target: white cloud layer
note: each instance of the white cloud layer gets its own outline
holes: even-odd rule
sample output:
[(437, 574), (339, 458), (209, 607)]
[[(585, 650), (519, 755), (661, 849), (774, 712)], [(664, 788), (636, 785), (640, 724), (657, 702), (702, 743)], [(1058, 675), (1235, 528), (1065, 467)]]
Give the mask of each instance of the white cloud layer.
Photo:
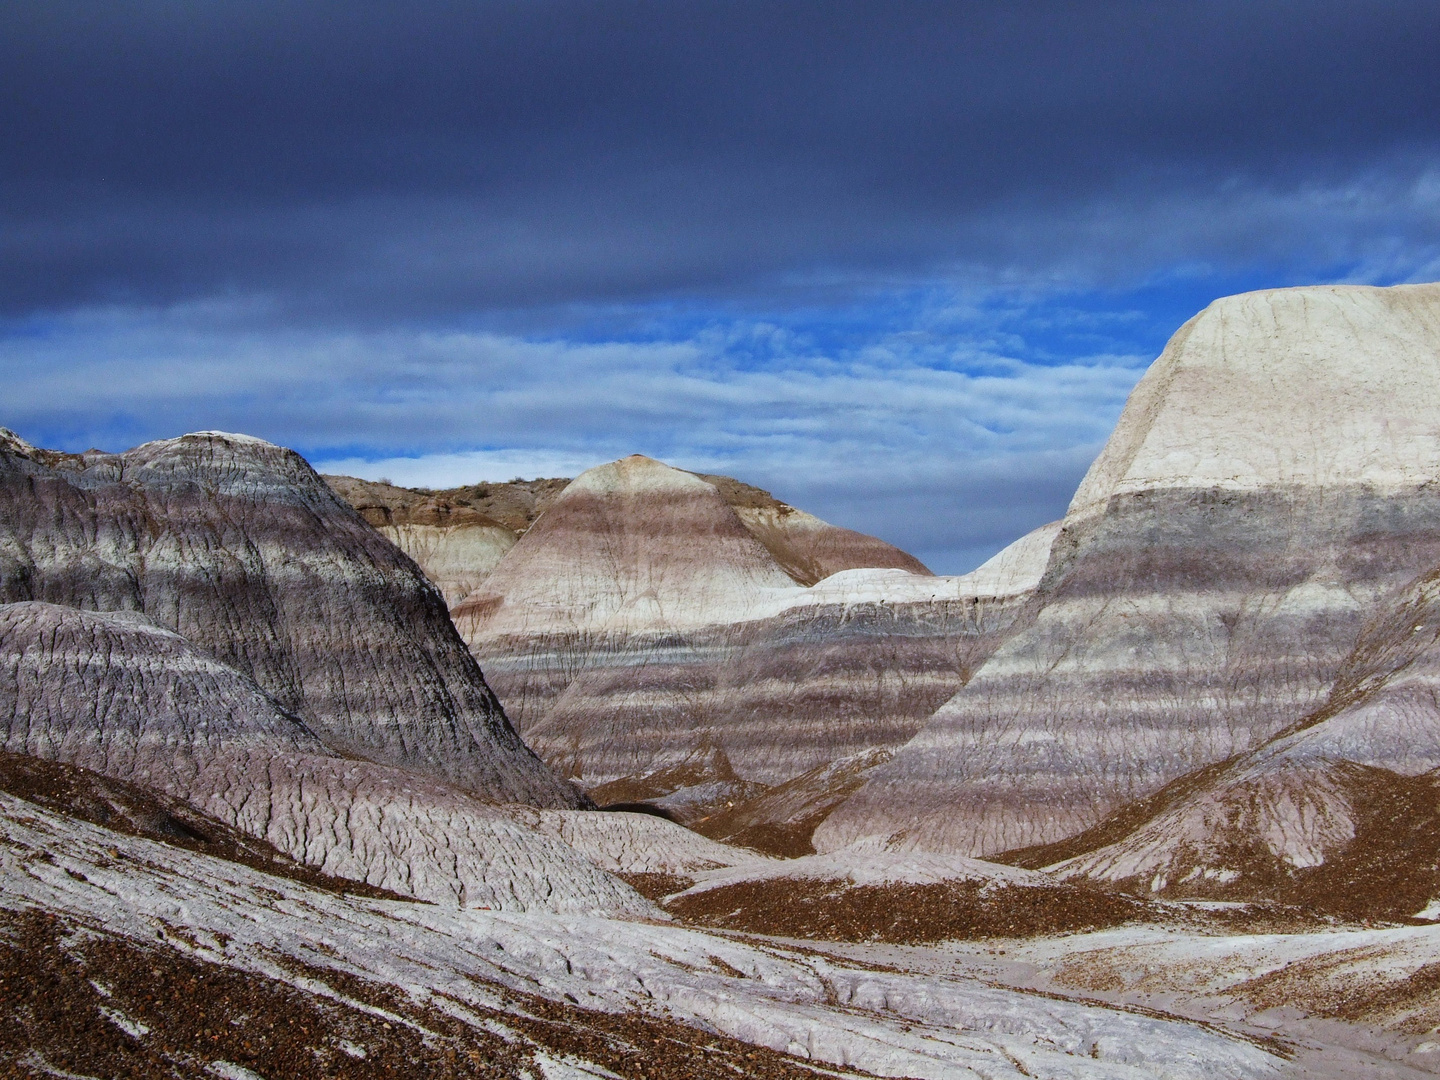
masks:
[(4, 422), (33, 438), (71, 446), (123, 444), (200, 428), (236, 429), (298, 447), (321, 468), (429, 487), (533, 475), (568, 475), (627, 453), (643, 452), (686, 468), (738, 475), (842, 524), (881, 535), (948, 570), (963, 570), (1030, 527), (1058, 514), (1149, 357), (1101, 354), (1054, 364), (1022, 360), (1011, 309), (950, 297), (927, 305), (905, 329), (862, 334), (859, 346), (838, 352), (820, 348), (803, 333), (758, 321), (714, 322), (677, 339), (644, 342), (533, 340), (487, 332), (385, 331), (299, 332), (247, 327), (241, 309), (104, 310), (77, 314), (0, 340), (0, 366), (9, 390)]

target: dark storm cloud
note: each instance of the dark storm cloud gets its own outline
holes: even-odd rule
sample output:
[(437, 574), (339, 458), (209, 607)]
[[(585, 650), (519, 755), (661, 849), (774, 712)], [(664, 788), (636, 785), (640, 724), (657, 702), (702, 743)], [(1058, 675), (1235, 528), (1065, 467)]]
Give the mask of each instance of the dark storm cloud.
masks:
[[(1332, 201), (1363, 187), (1364, 242), (1374, 245), (1377, 221), (1420, 242), (1412, 204), (1440, 143), (1440, 5), (1334, 3), (715, 3), (64, 3), (6, 4), (0, 51), (0, 301), (10, 314), (107, 302), (150, 304), (224, 293), (274, 296), (287, 309), (434, 317), (478, 310), (746, 288), (820, 273), (922, 275), (959, 262), (989, 273), (1043, 273), (1078, 258), (1099, 273), (1145, 273), (1176, 236), (1190, 244), (1169, 257), (1263, 259), (1316, 241), (1303, 213), (1229, 217), (1213, 208), (1322, 193)], [(1309, 258), (1364, 256), (1337, 225)]]

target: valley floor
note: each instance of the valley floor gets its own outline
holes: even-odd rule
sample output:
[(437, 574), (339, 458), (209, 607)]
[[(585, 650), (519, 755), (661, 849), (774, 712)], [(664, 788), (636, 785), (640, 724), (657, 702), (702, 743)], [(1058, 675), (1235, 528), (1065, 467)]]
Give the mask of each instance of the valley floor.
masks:
[(94, 826), (7, 795), (0, 799), (0, 1074), (109, 1077), (472, 1076), (576, 1080), (587, 1077), (848, 1076), (1216, 1079), (1276, 1076), (1417, 1076), (1438, 1059), (1440, 928), (1336, 929), (1318, 933), (1227, 936), (1133, 927), (1079, 935), (919, 947), (796, 942), (683, 927), (663, 920), (633, 921), (538, 912), (497, 912), (338, 894), (230, 861)]

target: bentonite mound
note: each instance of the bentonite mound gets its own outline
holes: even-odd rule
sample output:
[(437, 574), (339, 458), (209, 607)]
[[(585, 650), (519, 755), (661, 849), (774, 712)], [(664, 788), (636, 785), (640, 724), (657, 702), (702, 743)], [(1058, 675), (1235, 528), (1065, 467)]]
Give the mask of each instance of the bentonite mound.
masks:
[(679, 630), (744, 619), (769, 590), (786, 588), (794, 584), (741, 522), (712, 484), (637, 454), (585, 472), (565, 489), (485, 583), (487, 594), (456, 610), (457, 620), (469, 616), (473, 635), (562, 634), (578, 630), (596, 635)]
[(575, 806), (579, 797), (541, 764), (517, 737), (451, 623), (442, 599), (413, 562), (384, 540), (326, 486), (297, 454), (257, 439), (211, 432), (151, 443), (120, 454), (66, 455), (34, 448), (5, 431), (0, 438), (0, 601), (39, 600), (93, 610), (142, 612), (253, 681), (328, 745), (349, 754), (427, 772), (491, 799)]
[(450, 905), (644, 913), (647, 907), (630, 890), (554, 837), (518, 824), (510, 810), (484, 805), (468, 794), (420, 774), (336, 755), (244, 676), (190, 645), (184, 638), (136, 613), (99, 613), (35, 602), (0, 605), (0, 750), (76, 765), (180, 799), (241, 832), (264, 840), (292, 858), (325, 873)]
[[(453, 610), (457, 623), (526, 738), (543, 758), (605, 802), (652, 802), (687, 824), (735, 807), (768, 788), (858, 754), (898, 747), (956, 690), (1003, 636), (1044, 564), (1044, 552), (986, 577), (987, 592), (978, 594), (966, 579), (940, 578), (894, 566), (840, 571), (809, 588), (795, 586), (774, 556), (738, 514), (780, 512), (755, 496), (750, 503), (706, 480), (636, 456), (593, 470), (575, 481), (539, 518), (476, 594)], [(816, 790), (816, 803), (794, 820), (748, 822), (781, 827), (803, 846), (822, 806), (838, 800)]]
[(1109, 813), (1200, 767), (1252, 749), (1323, 704), (1365, 622), (1395, 592), (1440, 560), (1440, 284), (1391, 288), (1323, 287), (1246, 294), (1217, 301), (1180, 330), (1134, 391), (1109, 442), (1073, 499), (1024, 625), (919, 733), (819, 827), (816, 847), (839, 848), (862, 836), (904, 834), (915, 847), (977, 855), (1054, 842), (1100, 823)]
[[(324, 480), (385, 536), (416, 560), (453, 608), (478, 591), (506, 553), (571, 482), (567, 479), (544, 479), (475, 484), (439, 491), (398, 487), (386, 481), (369, 481), (347, 476), (327, 475)], [(695, 474), (715, 488), (744, 526), (796, 583), (809, 585), (840, 571), (865, 567), (898, 568), (919, 574), (930, 574), (918, 559), (878, 538), (829, 524), (774, 497), (768, 492), (725, 475)]]

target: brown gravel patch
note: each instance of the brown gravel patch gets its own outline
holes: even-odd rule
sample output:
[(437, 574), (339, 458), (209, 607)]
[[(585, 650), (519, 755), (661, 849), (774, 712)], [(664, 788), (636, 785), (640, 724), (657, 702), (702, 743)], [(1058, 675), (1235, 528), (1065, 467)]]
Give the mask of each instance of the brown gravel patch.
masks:
[(1357, 958), (1357, 951), (1306, 959), (1240, 984), (1230, 992), (1259, 1010), (1300, 1008), (1309, 1014), (1363, 1024), (1385, 1026), (1412, 1036), (1431, 1035), (1440, 1020), (1440, 964), (1424, 965), (1403, 979), (1389, 979), (1342, 970)]
[(269, 1078), (329, 1076), (392, 1080), (417, 1076), (441, 1078), (518, 1078), (524, 1057), (497, 1036), (467, 1029), (462, 1037), (385, 1020), (354, 1006), (303, 993), (282, 982), (204, 962), (165, 947), (149, 948), (108, 936), (67, 946), (68, 925), (53, 916), (34, 911), (0, 914), (0, 1074), (22, 1076), (72, 1074), (121, 1080), (156, 1077), (213, 1077), (212, 1062), (228, 1062)]
[[(447, 1080), (541, 1078), (533, 1050), (595, 1062), (626, 1080), (733, 1080), (737, 1076), (771, 1080), (813, 1080), (817, 1070), (798, 1058), (690, 1027), (661, 1015), (604, 1012), (486, 986), (513, 1011), (461, 1006), (482, 1020), (517, 1034), (515, 1040), (472, 1026), (432, 1005), (414, 1001), (395, 989), (342, 972), (276, 956), (283, 967), (329, 988), (336, 997), (305, 993), (282, 981), (196, 959), (159, 942), (151, 945), (111, 936), (42, 911), (0, 912), (0, 1077), (37, 1077), (70, 1074), (120, 1080), (159, 1078), (213, 1080), (215, 1062), (228, 1063), (270, 1080), (317, 1077)], [(825, 1066), (828, 1075), (869, 1076), (859, 1071)]]
[(687, 876), (658, 873), (617, 873), (616, 875), (636, 889), (641, 895), (653, 901), (659, 901), (666, 897), (683, 891), (694, 885), (694, 879)]
[(64, 814), (125, 835), (142, 837), (226, 860), (332, 893), (419, 903), (423, 901), (362, 882), (334, 877), (297, 862), (266, 842), (243, 833), (181, 801), (76, 765), (0, 751), (0, 791)]
[(665, 905), (669, 912), (689, 922), (711, 927), (781, 936), (840, 941), (915, 944), (950, 939), (1029, 936), (1105, 928), (1148, 915), (1150, 906), (1136, 899), (1077, 887), (986, 886), (972, 881), (914, 885), (855, 886), (845, 881), (770, 880), (737, 883), (675, 898)]

